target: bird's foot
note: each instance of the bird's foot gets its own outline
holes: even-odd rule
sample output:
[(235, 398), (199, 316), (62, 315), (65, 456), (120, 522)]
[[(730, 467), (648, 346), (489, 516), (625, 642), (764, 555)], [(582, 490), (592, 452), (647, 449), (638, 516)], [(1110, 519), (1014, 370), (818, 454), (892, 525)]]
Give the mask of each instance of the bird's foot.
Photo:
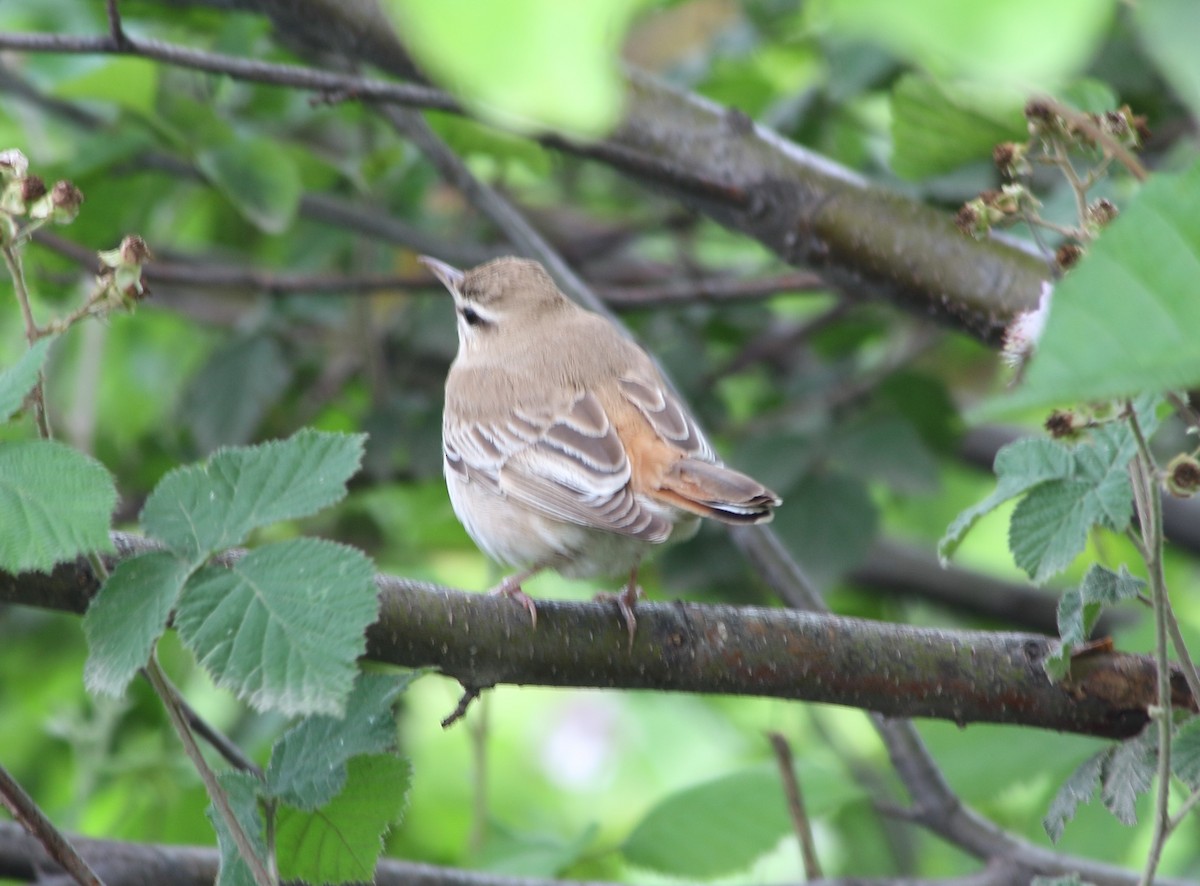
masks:
[(643, 591), (637, 583), (635, 577), (631, 577), (630, 581), (618, 592), (601, 592), (595, 595), (595, 600), (601, 602), (611, 601), (616, 603), (627, 630), (629, 638), (629, 646), (631, 650), (636, 635), (637, 621), (635, 610), (637, 603), (643, 596)]
[(533, 600), (522, 590), (521, 582), (525, 576), (519, 574), (506, 578), (488, 592), (489, 594), (507, 597), (519, 603), (529, 614), (532, 627), (536, 630), (537, 624), (537, 609)]

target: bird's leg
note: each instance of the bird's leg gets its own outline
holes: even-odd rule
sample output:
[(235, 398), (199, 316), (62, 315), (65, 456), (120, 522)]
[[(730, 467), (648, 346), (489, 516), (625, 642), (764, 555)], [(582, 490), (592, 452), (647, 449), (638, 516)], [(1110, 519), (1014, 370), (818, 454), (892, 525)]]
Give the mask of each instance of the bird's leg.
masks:
[(523, 582), (542, 570), (544, 566), (533, 566), (505, 578), (489, 591), (490, 594), (504, 596), (514, 600), (522, 605), (529, 614), (533, 629), (537, 628), (537, 610), (534, 601), (523, 591), (521, 586)]
[(630, 571), (628, 583), (617, 593), (603, 592), (596, 595), (596, 599), (602, 601), (610, 600), (616, 603), (627, 629), (629, 637), (629, 647), (632, 648), (637, 628), (637, 619), (634, 611), (638, 601), (643, 595), (642, 588), (637, 584), (638, 565), (634, 564)]

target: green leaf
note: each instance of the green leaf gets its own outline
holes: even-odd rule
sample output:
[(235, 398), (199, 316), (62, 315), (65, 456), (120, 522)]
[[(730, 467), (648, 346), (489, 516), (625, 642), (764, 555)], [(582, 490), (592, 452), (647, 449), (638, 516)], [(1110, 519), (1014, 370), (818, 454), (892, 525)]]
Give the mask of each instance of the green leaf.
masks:
[(1027, 126), (1023, 111), (1026, 95), (1023, 91), (978, 83), (944, 83), (922, 75), (907, 74), (901, 77), (893, 89), (892, 108), (893, 169), (899, 176), (914, 180), (951, 171), (968, 162), (990, 160), (995, 144), (1027, 138)]
[(107, 552), (113, 549), (109, 534), (111, 516), (116, 503), (116, 492), (111, 475), (99, 462), (61, 443), (38, 440), (0, 444), (0, 569), (11, 572), (33, 570), (48, 571), (57, 563), (91, 552)]
[(316, 812), (304, 812), (285, 805), (277, 811), (276, 842), (281, 877), (285, 879), (314, 883), (370, 882), (382, 848), (382, 838), (391, 824), (399, 819), (405, 807), (411, 783), (411, 766), (407, 760), (386, 753), (354, 757), (349, 763), (345, 787), (331, 803)]
[(86, 99), (106, 101), (149, 117), (154, 115), (160, 65), (152, 60), (128, 56), (105, 59), (85, 73), (68, 80), (61, 81), (54, 87), (54, 95), (64, 99)]
[(929, 493), (937, 489), (939, 478), (938, 464), (911, 422), (898, 414), (883, 413), (863, 417), (838, 430), (829, 446), (831, 458), (849, 473), (860, 477), (877, 479), (898, 492), (913, 494)]
[(891, 0), (825, 0), (812, 4), (811, 14), (817, 26), (835, 27), (848, 35), (869, 38), (940, 75), (973, 77), (982, 81), (1045, 89), (1088, 64), (1106, 32), (1116, 4), (1111, 0), (1058, 0), (1052, 4), (1039, 0), (1007, 0), (1003, 4), (964, 3), (959, 0), (907, 0), (902, 4)]
[(8, 421), (21, 407), (26, 397), (33, 388), (44, 363), (48, 349), (52, 339), (47, 337), (38, 341), (23, 353), (14, 365), (0, 372), (0, 422)]
[(1200, 788), (1200, 717), (1193, 716), (1177, 728), (1172, 739), (1171, 754), (1172, 772), (1186, 785), (1193, 790)]
[(457, 94), (479, 116), (512, 128), (527, 130), (547, 127), (578, 136), (599, 136), (612, 129), (619, 120), (623, 83), (619, 68), (619, 43), (638, 4), (635, 0), (574, 0), (568, 4), (547, 0), (508, 0), (504, 3), (478, 3), (473, 0), (390, 0), (385, 4), (405, 37), (405, 44), (432, 78)]
[[(792, 828), (777, 769), (766, 765), (730, 774), (671, 795), (647, 813), (621, 847), (628, 863), (677, 877), (709, 878), (747, 868), (755, 859), (775, 846)], [(812, 815), (823, 815), (862, 795), (860, 790), (840, 773), (800, 763), (798, 775)]]
[(807, 476), (797, 485), (783, 494), (789, 506), (780, 510), (775, 519), (774, 527), (787, 546), (804, 566), (812, 580), (820, 586), (827, 585), (864, 560), (878, 531), (878, 512), (862, 480), (848, 474), (828, 472)]
[(1085, 602), (1106, 605), (1112, 604), (1135, 598), (1146, 584), (1144, 580), (1131, 575), (1125, 565), (1121, 565), (1117, 573), (1095, 563), (1085, 575), (1080, 591)]
[(167, 474), (149, 496), (140, 516), (144, 531), (189, 558), (198, 559), (242, 542), (250, 531), (278, 521), (308, 516), (344, 497), (345, 485), (361, 461), (365, 436), (320, 432), (304, 429), (286, 440), (218, 451), (206, 465), (179, 468)]
[(285, 230), (294, 218), (301, 195), (301, 179), (295, 162), (273, 142), (265, 139), (238, 138), (235, 143), (225, 144), (200, 151), (195, 158), (197, 167), (237, 210), (245, 218), (257, 227), (270, 234), (277, 234)]
[(1136, 802), (1138, 797), (1149, 790), (1156, 774), (1156, 741), (1157, 729), (1151, 725), (1136, 737), (1118, 744), (1104, 767), (1101, 796), (1104, 805), (1119, 821), (1128, 826), (1136, 824)]
[(89, 651), (85, 669), (85, 682), (89, 690), (113, 696), (120, 696), (138, 671), (149, 659), (155, 643), (165, 630), (169, 618), (190, 571), (187, 564), (168, 552), (156, 551), (130, 558), (119, 563), (92, 602), (83, 620)]
[[(258, 807), (258, 793), (261, 783), (251, 773), (238, 771), (227, 771), (219, 774), (218, 778), (237, 820), (247, 835), (259, 859), (265, 861), (267, 857), (267, 849), (264, 837), (264, 823)], [(220, 864), (217, 886), (255, 886), (255, 881), (249, 867), (243, 859), (219, 811), (211, 803), (205, 812), (216, 830), (220, 855)]]
[(1024, 383), (1012, 394), (994, 401), (988, 414), (1069, 402), (1112, 399), (1142, 392), (1187, 388), (1200, 384), (1200, 338), (1193, 333), (1200, 328), (1200, 299), (1195, 297), (1195, 281), (1200, 278), (1200, 216), (1194, 211), (1200, 200), (1200, 165), (1199, 161), (1182, 174), (1156, 173), (1134, 202), (1096, 240), (1080, 263), (1056, 287), (1045, 329), (1026, 372)]
[(274, 746), (266, 776), (267, 794), (299, 809), (312, 810), (330, 801), (345, 785), (347, 761), (358, 755), (379, 753), (395, 749), (397, 737), (392, 708), (396, 699), (420, 673), (403, 676), (361, 673), (346, 704), (344, 717), (316, 716), (305, 719), (287, 732)]
[(365, 650), (365, 630), (377, 616), (378, 606), (371, 561), (356, 550), (321, 539), (297, 539), (255, 549), (229, 567), (208, 566), (195, 573), (187, 584), (174, 621), (184, 642), (219, 685), (231, 689), (259, 710), (276, 710), (288, 715), (319, 713), (341, 716), (356, 673), (355, 661)]
[(1132, 18), (1147, 56), (1190, 109), (1193, 118), (1200, 117), (1200, 57), (1197, 53), (1194, 37), (1200, 30), (1200, 6), (1190, 0), (1146, 0), (1131, 8)]
[(1010, 499), (1048, 480), (1069, 476), (1072, 469), (1072, 458), (1069, 450), (1060, 444), (1041, 438), (1024, 438), (1007, 445), (998, 452), (994, 464), (994, 470), (997, 476), (997, 489), (983, 501), (967, 509), (954, 520), (939, 543), (939, 556), (945, 563), (961, 542), (966, 533), (978, 519)]
[(1060, 597), (1057, 619), (1060, 640), (1054, 652), (1042, 663), (1051, 680), (1061, 680), (1069, 671), (1069, 662), (1073, 650), (1087, 641), (1103, 606), (1135, 597), (1146, 582), (1132, 576), (1124, 565), (1115, 573), (1095, 563), (1085, 576), (1080, 588), (1067, 591)]
[(1057, 843), (1061, 837), (1066, 823), (1073, 818), (1079, 805), (1090, 803), (1100, 784), (1102, 773), (1114, 749), (1109, 747), (1093, 755), (1083, 762), (1059, 789), (1043, 821), (1043, 827), (1052, 842)]
[(244, 444), (251, 439), (269, 409), (277, 403), (292, 379), (291, 369), (278, 342), (269, 335), (255, 334), (235, 338), (214, 350), (205, 364), (190, 380), (182, 399), (181, 416), (201, 452), (210, 452), (220, 446)]
[(1127, 468), (1136, 450), (1136, 440), (1128, 425), (1123, 422), (1097, 428), (1089, 441), (1070, 450), (1071, 463), (1069, 476), (1044, 482), (1031, 489), (1013, 512), (1009, 535), (1009, 543), (1016, 563), (1028, 573), (1035, 582), (1043, 582), (1070, 564), (1085, 547), (1089, 530), (1097, 524), (1120, 533), (1127, 527), (1132, 515), (1132, 493)]

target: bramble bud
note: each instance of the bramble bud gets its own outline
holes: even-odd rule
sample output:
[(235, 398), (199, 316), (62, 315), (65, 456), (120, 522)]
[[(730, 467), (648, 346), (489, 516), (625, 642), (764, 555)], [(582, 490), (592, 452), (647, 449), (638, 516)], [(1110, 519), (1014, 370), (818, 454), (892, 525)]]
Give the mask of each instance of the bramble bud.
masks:
[(1055, 252), (1055, 261), (1058, 267), (1063, 270), (1068, 270), (1073, 267), (1084, 254), (1084, 250), (1077, 244), (1069, 242), (1060, 245)]
[(1023, 143), (1011, 142), (1006, 142), (997, 145), (993, 151), (993, 161), (1000, 173), (1011, 179), (1029, 175), (1032, 170), (1027, 157), (1027, 145)]
[(1190, 497), (1200, 490), (1200, 461), (1188, 454), (1179, 454), (1168, 463), (1165, 476), (1165, 485), (1168, 492), (1173, 496), (1179, 498), (1186, 498)]
[(1073, 437), (1077, 430), (1074, 413), (1066, 410), (1054, 410), (1045, 421), (1044, 427), (1053, 438), (1058, 439)]

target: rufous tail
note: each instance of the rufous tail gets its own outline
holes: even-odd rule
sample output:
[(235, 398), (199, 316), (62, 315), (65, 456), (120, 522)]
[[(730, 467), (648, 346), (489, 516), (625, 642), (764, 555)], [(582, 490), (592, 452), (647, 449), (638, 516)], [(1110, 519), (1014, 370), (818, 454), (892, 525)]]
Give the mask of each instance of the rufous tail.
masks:
[(780, 497), (753, 478), (727, 467), (685, 457), (670, 468), (657, 491), (657, 496), (666, 502), (684, 510), (732, 524), (750, 524), (768, 522), (773, 518), (773, 509), (781, 504)]

